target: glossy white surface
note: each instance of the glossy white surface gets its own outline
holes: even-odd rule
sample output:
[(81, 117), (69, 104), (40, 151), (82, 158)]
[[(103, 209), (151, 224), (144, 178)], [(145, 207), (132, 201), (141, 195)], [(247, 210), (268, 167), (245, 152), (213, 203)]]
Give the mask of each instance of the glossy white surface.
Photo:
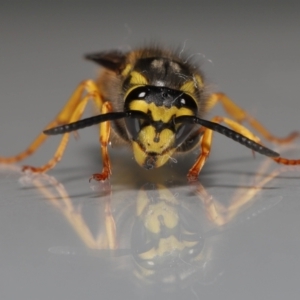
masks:
[[(197, 154), (193, 153), (188, 157), (176, 156), (177, 162), (153, 171), (146, 171), (137, 166), (127, 149), (112, 149), (113, 176), (109, 185), (88, 184), (88, 177), (101, 169), (96, 128), (81, 130), (79, 142), (72, 139), (60, 164), (46, 176), (36, 177), (20, 174), (17, 167), (1, 167), (0, 180), (0, 283), (1, 299), (237, 299), (297, 299), (299, 294), (300, 262), (300, 207), (299, 168), (283, 168), (257, 154), (254, 160), (250, 151), (216, 134), (212, 154), (200, 177), (198, 186), (187, 185), (186, 174)], [(299, 128), (300, 101), (299, 97), (300, 73), (299, 12), (300, 6), (288, 1), (283, 4), (251, 4), (229, 2), (225, 5), (214, 1), (209, 4), (175, 2), (169, 6), (155, 2), (130, 2), (127, 7), (118, 8), (117, 4), (75, 2), (58, 4), (28, 2), (17, 5), (6, 4), (1, 8), (0, 87), (0, 156), (12, 155), (23, 149), (55, 115), (81, 80), (95, 77), (96, 67), (80, 59), (83, 53), (116, 48), (126, 49), (157, 38), (168, 45), (183, 45), (193, 53), (200, 52), (199, 57), (214, 90), (222, 90), (259, 120), (276, 135), (283, 136)], [(142, 220), (136, 217), (136, 209), (142, 198), (161, 203), (166, 212), (179, 217), (182, 227), (194, 230), (198, 238), (205, 241), (202, 258), (197, 262), (175, 251), (175, 244), (170, 246), (173, 251), (153, 276), (137, 276), (136, 251), (141, 246)], [(218, 201), (227, 208), (234, 197), (241, 200), (250, 198), (253, 193), (253, 198), (236, 217), (228, 218), (224, 227), (220, 228), (209, 219), (201, 199)], [(25, 163), (39, 166), (51, 157), (60, 138), (54, 137)], [(300, 143), (297, 141), (288, 147), (270, 146), (288, 157), (300, 157)], [(116, 227), (116, 245), (108, 243), (105, 231), (114, 227), (108, 209), (110, 201)], [(207, 196), (198, 197), (196, 190), (201, 185), (206, 190)], [(218, 107), (211, 115), (225, 113)], [(118, 249), (113, 252), (107, 249), (114, 246)], [(157, 193), (158, 183), (163, 193)], [(177, 204), (169, 206), (169, 201)]]

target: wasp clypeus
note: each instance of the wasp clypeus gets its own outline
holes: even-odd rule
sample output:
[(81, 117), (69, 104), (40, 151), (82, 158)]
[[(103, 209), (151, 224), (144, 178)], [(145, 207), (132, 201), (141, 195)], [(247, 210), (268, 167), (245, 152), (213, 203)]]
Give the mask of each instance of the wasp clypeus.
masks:
[[(289, 165), (300, 165), (300, 159), (294, 160), (283, 158), (277, 153), (267, 148), (260, 143), (260, 139), (240, 123), (245, 120), (265, 138), (270, 141), (281, 143), (290, 142), (300, 134), (295, 131), (285, 138), (278, 138), (273, 136), (257, 121), (234, 103), (223, 93), (209, 93), (204, 77), (200, 69), (190, 62), (181, 53), (157, 47), (146, 47), (124, 53), (119, 51), (100, 52), (86, 55), (86, 59), (93, 61), (100, 65), (103, 69), (97, 81), (85, 80), (79, 85), (65, 106), (57, 116), (24, 152), (12, 157), (0, 158), (1, 163), (12, 163), (22, 160), (34, 152), (46, 139), (48, 135), (63, 134), (62, 139), (52, 159), (41, 167), (24, 166), (22, 170), (30, 170), (34, 172), (44, 172), (54, 167), (60, 160), (67, 144), (70, 132), (99, 123), (100, 131), (99, 136), (103, 165), (102, 173), (94, 174), (92, 178), (99, 181), (107, 180), (111, 174), (110, 161), (107, 148), (112, 134), (131, 144), (134, 157), (138, 164), (147, 169), (157, 168), (163, 165), (177, 152), (187, 152), (199, 145), (201, 151), (196, 161), (187, 174), (189, 180), (196, 180), (211, 150), (213, 130), (218, 132), (249, 148), (254, 151), (270, 157), (278, 163)], [(216, 116), (210, 121), (202, 119), (203, 115), (219, 102), (232, 119)], [(88, 101), (93, 101), (99, 111), (100, 115), (80, 120)], [(229, 127), (219, 124), (223, 123)]]

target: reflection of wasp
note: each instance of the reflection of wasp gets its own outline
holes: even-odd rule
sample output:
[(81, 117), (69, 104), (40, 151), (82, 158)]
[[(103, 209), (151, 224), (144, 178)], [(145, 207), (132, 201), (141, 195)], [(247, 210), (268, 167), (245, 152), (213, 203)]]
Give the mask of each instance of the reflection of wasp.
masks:
[[(94, 250), (93, 254), (99, 255), (103, 260), (105, 254), (110, 258), (122, 258), (126, 269), (126, 276), (129, 277), (128, 267), (140, 284), (163, 284), (166, 289), (183, 288), (189, 286), (194, 282), (211, 283), (222, 273), (223, 269), (224, 242), (226, 245), (226, 230), (237, 220), (237, 216), (248, 213), (253, 199), (263, 187), (279, 173), (273, 172), (267, 176), (258, 175), (254, 179), (256, 185), (245, 190), (245, 188), (238, 189), (227, 205), (209, 195), (199, 182), (186, 186), (177, 186), (172, 183), (167, 186), (160, 184), (144, 184), (138, 192), (132, 191), (125, 193), (115, 193), (110, 186), (99, 200), (100, 213), (97, 213), (97, 222), (101, 222), (96, 232), (92, 232), (90, 218), (86, 221), (87, 217), (85, 207), (80, 205), (78, 209), (63, 186), (49, 176), (35, 176), (32, 183), (49, 199), (51, 204), (57, 207), (87, 247)], [(263, 174), (265, 170), (265, 165), (259, 170), (259, 174)], [(231, 249), (229, 253), (237, 253)], [(223, 199), (225, 203), (229, 199)]]
[[(293, 133), (286, 138), (280, 139), (273, 136), (258, 122), (235, 104), (225, 95), (221, 93), (209, 94), (201, 71), (180, 54), (157, 47), (150, 47), (123, 53), (118, 51), (104, 52), (89, 55), (85, 57), (103, 66), (104, 70), (97, 81), (87, 80), (80, 84), (65, 106), (57, 116), (25, 151), (16, 156), (0, 159), (4, 163), (12, 163), (23, 159), (34, 152), (46, 139), (46, 135), (59, 134), (64, 134), (59, 146), (53, 158), (46, 164), (38, 168), (27, 166), (23, 168), (38, 172), (44, 172), (55, 166), (62, 156), (68, 140), (69, 132), (100, 123), (100, 140), (103, 164), (103, 171), (99, 174), (94, 174), (92, 178), (96, 180), (105, 180), (111, 175), (111, 168), (107, 148), (111, 137), (109, 121), (113, 121), (113, 129), (116, 136), (131, 144), (136, 163), (147, 169), (163, 166), (175, 152), (185, 152), (190, 150), (200, 143), (201, 153), (188, 173), (188, 178), (193, 181), (197, 178), (210, 152), (212, 141), (212, 131), (216, 131), (236, 141), (257, 152), (270, 157), (278, 163), (290, 165), (300, 164), (300, 160), (291, 160), (280, 157), (279, 154), (261, 145), (260, 139), (239, 123), (245, 120), (268, 140), (280, 143), (288, 142), (294, 139), (299, 133)], [(203, 114), (217, 103), (221, 103), (233, 120), (222, 117), (214, 117), (211, 122), (202, 119)], [(101, 114), (91, 118), (79, 120), (89, 100), (92, 100)], [(224, 123), (232, 129), (225, 127), (219, 123)]]

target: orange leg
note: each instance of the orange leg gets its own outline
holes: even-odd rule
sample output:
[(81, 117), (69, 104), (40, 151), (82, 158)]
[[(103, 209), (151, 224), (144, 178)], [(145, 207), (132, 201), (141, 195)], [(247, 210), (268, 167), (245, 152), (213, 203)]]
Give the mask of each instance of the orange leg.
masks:
[[(213, 131), (209, 129), (205, 128), (204, 131), (203, 135), (200, 142), (201, 152), (198, 159), (189, 171), (187, 176), (190, 181), (194, 181), (198, 179), (198, 176), (206, 161), (210, 153), (211, 149), (213, 133)], [(224, 122), (226, 124), (230, 127), (235, 131), (258, 143), (260, 142), (259, 138), (257, 137), (246, 128), (235, 121), (231, 120), (227, 118), (217, 116), (212, 119), (213, 122), (220, 123)]]
[[(107, 112), (109, 109), (109, 104), (103, 101), (97, 86), (92, 80), (85, 80), (76, 89), (65, 106), (52, 122), (47, 125), (45, 129), (51, 128), (57, 126), (74, 122), (80, 119), (86, 106), (89, 101), (93, 101), (99, 112)], [(41, 173), (53, 168), (60, 160), (65, 150), (69, 137), (69, 133), (64, 134), (58, 147), (53, 157), (45, 165), (38, 167), (24, 166), (23, 170), (28, 170)], [(43, 133), (41, 133), (29, 146), (26, 150), (15, 156), (9, 157), (0, 157), (0, 163), (14, 163), (22, 160), (32, 154), (44, 143), (48, 136)], [(100, 127), (100, 137), (105, 136), (103, 144), (101, 138), (102, 156), (104, 161), (103, 163), (105, 171), (105, 175), (100, 179), (103, 180), (109, 176), (110, 172), (109, 158), (107, 152), (107, 142), (109, 137), (109, 125), (103, 123)], [(108, 130), (107, 134), (104, 133), (105, 130)]]
[(288, 159), (281, 157), (275, 157), (277, 158), (272, 158), (274, 161), (280, 164), (288, 165), (292, 166), (296, 165), (300, 165), (300, 159)]
[(294, 132), (290, 133), (287, 137), (281, 138), (276, 137), (271, 134), (267, 129), (254, 118), (245, 111), (239, 107), (229, 98), (225, 94), (221, 93), (215, 93), (210, 97), (209, 102), (208, 109), (210, 109), (214, 106), (219, 102), (223, 107), (226, 112), (236, 121), (240, 123), (247, 120), (249, 124), (267, 140), (273, 142), (280, 144), (288, 143), (292, 141), (296, 138), (300, 136), (300, 132)]
[[(209, 129), (205, 128), (203, 135), (200, 141), (201, 152), (198, 159), (189, 171), (187, 176), (190, 181), (194, 181), (197, 180), (198, 176), (206, 161), (210, 153), (212, 142), (213, 131)], [(237, 122), (233, 120), (223, 117), (216, 116), (212, 120), (213, 122), (220, 123), (224, 123), (228, 126), (235, 131), (256, 142), (256, 143), (260, 143), (260, 139), (256, 136), (250, 131), (246, 128)], [(289, 165), (300, 165), (300, 159), (289, 159), (281, 157), (271, 157), (274, 161), (280, 164)]]
[[(93, 179), (97, 181), (103, 181), (107, 179), (111, 174), (111, 169), (107, 146), (108, 146), (109, 139), (110, 135), (110, 123), (108, 122), (104, 122), (100, 124), (100, 141), (102, 158), (103, 164), (103, 168), (102, 173), (99, 173), (93, 174), (90, 180)], [(101, 111), (102, 115), (112, 111), (112, 108), (110, 103), (109, 102), (105, 102), (102, 107)]]

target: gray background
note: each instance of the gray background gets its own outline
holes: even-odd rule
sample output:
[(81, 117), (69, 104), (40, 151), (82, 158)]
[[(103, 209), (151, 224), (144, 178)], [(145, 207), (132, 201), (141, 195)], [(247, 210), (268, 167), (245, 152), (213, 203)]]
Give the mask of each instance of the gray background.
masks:
[[(106, 3), (99, 1), (32, 1), (20, 2), (1, 3), (0, 16), (1, 45), (0, 50), (0, 124), (1, 156), (13, 155), (24, 149), (46, 124), (56, 115), (80, 80), (96, 77), (97, 67), (82, 59), (83, 54), (99, 50), (120, 49), (126, 50), (157, 40), (166, 45), (185, 47), (191, 53), (197, 53), (213, 90), (223, 90), (279, 137), (299, 128), (300, 42), (300, 5), (295, 1), (174, 1), (170, 4), (162, 1), (113, 1)], [(264, 299), (297, 299), (300, 291), (300, 240), (299, 235), (300, 221), (299, 173), (297, 168), (283, 169), (257, 154), (254, 160), (250, 151), (216, 134), (212, 154), (200, 177), (200, 182), (211, 196), (226, 205), (236, 192), (249, 193), (274, 170), (284, 171), (257, 193), (250, 207), (231, 222), (217, 235), (218, 243), (212, 243), (211, 274), (206, 281), (204, 268), (190, 274), (186, 284), (181, 281), (169, 285), (158, 281), (148, 285), (133, 276), (135, 267), (130, 246), (130, 230), (119, 236), (121, 250), (113, 257), (109, 251), (89, 251), (65, 217), (62, 197), (57, 195), (51, 200), (36, 187), (37, 181), (42, 181), (46, 190), (56, 193), (47, 178), (24, 177), (14, 168), (1, 167), (0, 179), (0, 299), (130, 299)], [(197, 216), (199, 209), (199, 222), (204, 229), (210, 226), (194, 194), (195, 189), (186, 184), (185, 174), (196, 156), (178, 157), (178, 162), (149, 173), (136, 166), (129, 151), (113, 149), (112, 199), (114, 212), (122, 211), (121, 206), (127, 207), (126, 219), (134, 220), (135, 202), (139, 196), (138, 192), (146, 183), (167, 185), (172, 193)], [(60, 164), (50, 172), (64, 187), (76, 212), (82, 212), (88, 225), (95, 234), (103, 229), (103, 205), (109, 198), (104, 189), (88, 183), (89, 176), (101, 169), (96, 128), (81, 131), (79, 142), (72, 139)], [(59, 138), (52, 138), (25, 164), (41, 165), (52, 156)], [(300, 157), (299, 141), (288, 147), (270, 146), (290, 157)], [(268, 166), (260, 170), (260, 177), (255, 176), (261, 165), (269, 162)], [(175, 272), (173, 268), (165, 266), (171, 277)], [(224, 114), (219, 107), (211, 115)]]

